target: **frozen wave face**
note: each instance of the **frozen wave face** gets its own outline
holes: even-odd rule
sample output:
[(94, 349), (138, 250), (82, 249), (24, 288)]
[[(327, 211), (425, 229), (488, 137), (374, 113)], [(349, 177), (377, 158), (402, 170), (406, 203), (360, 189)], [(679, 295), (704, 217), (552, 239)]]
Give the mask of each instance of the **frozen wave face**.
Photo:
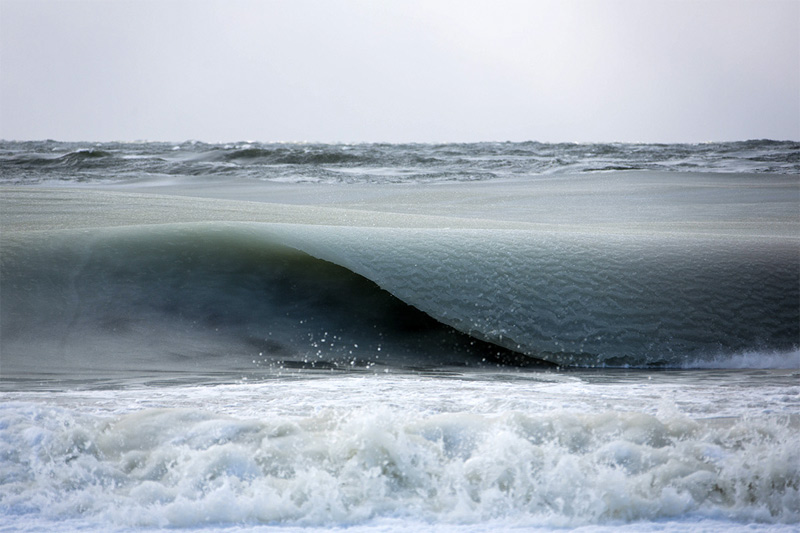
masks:
[(2, 342), (6, 375), (35, 381), (43, 377), (109, 376), (116, 373), (213, 371), (240, 373), (277, 363), (314, 368), (474, 366), (489, 360), (512, 365), (538, 362), (564, 366), (681, 367), (751, 351), (772, 350), (775, 359), (792, 368), (798, 335), (798, 268), (795, 244), (751, 239), (685, 239), (553, 234), (518, 230), (456, 230), (344, 227), (266, 224), (158, 224), (85, 232), (21, 233), (4, 244)]

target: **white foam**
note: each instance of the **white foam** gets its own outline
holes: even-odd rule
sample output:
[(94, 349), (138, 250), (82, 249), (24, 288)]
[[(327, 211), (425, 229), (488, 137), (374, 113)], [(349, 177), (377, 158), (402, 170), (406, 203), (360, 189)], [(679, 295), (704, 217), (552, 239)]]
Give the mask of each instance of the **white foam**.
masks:
[[(765, 411), (764, 407), (797, 393), (797, 381), (774, 370), (773, 389), (753, 387), (763, 381), (755, 375), (735, 381), (712, 375), (647, 379), (646, 375), (570, 374), (503, 374), (443, 379), (404, 375), (346, 376), (222, 386), (6, 394), (0, 413), (0, 508), (22, 530), (32, 524), (83, 524), (80, 528), (199, 527), (246, 529), (269, 523), (283, 527), (358, 527), (366, 530), (393, 531), (425, 524), (455, 531), (487, 531), (491, 529), (584, 527), (593, 532), (628, 523), (632, 529), (659, 530), (666, 524), (706, 524), (711, 531), (757, 522), (780, 528), (800, 522), (800, 450), (796, 446), (799, 406), (787, 403), (784, 410)], [(709, 402), (716, 395), (731, 411)]]
[(684, 363), (683, 367), (689, 369), (800, 369), (800, 349), (785, 351), (749, 351), (733, 354), (724, 354), (706, 358), (702, 358)]

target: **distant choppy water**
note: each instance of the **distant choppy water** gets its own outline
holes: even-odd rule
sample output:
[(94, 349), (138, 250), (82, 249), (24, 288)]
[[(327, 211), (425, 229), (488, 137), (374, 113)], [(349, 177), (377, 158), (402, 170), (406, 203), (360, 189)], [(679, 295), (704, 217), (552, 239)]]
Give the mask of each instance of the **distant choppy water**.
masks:
[(433, 145), (78, 143), (0, 142), (0, 528), (4, 531), (131, 531), (135, 530), (250, 531), (554, 531), (796, 531), (800, 517), (800, 143), (767, 141), (687, 145), (492, 143)]
[(125, 181), (157, 176), (217, 176), (293, 182), (320, 182), (335, 183), (366, 182), (387, 183), (484, 180), (529, 175), (626, 170), (649, 170), (691, 172), (800, 173), (800, 143), (757, 140), (740, 142), (696, 144), (583, 144), (509, 143), (433, 144), (274, 144), (252, 143), (208, 144), (200, 142), (170, 143), (114, 143), (0, 142), (0, 181), (10, 184), (59, 181)]

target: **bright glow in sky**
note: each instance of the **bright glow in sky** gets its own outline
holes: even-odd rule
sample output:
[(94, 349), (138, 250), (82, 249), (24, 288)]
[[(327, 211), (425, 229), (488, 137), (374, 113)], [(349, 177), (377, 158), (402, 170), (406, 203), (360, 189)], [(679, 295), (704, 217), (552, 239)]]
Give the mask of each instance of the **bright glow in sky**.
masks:
[(234, 0), (0, 0), (0, 138), (73, 140), (336, 141), (424, 142), (497, 140), (691, 142), (768, 138), (800, 140), (800, 0), (394, 0), (284, 0), (262, 1)]

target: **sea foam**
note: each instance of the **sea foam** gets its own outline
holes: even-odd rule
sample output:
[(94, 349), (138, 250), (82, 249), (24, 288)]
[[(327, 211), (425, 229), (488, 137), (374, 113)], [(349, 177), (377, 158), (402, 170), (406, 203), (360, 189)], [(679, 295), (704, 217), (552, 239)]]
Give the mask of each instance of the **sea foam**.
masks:
[(795, 523), (800, 519), (800, 456), (796, 444), (797, 419), (770, 416), (757, 420), (693, 420), (677, 413), (654, 415), (632, 412), (602, 411), (590, 414), (567, 410), (546, 412), (436, 413), (379, 407), (324, 410), (302, 417), (264, 413), (258, 418), (231, 417), (191, 408), (161, 408), (108, 417), (31, 404), (10, 403), (2, 407), (3, 478), (0, 487), (0, 504), (5, 515), (42, 517), (54, 521), (77, 518), (123, 527), (194, 527), (212, 524), (358, 525), (385, 518), (452, 524), (477, 524), (493, 520), (536, 527), (562, 527), (676, 519), (724, 519), (736, 522)]

